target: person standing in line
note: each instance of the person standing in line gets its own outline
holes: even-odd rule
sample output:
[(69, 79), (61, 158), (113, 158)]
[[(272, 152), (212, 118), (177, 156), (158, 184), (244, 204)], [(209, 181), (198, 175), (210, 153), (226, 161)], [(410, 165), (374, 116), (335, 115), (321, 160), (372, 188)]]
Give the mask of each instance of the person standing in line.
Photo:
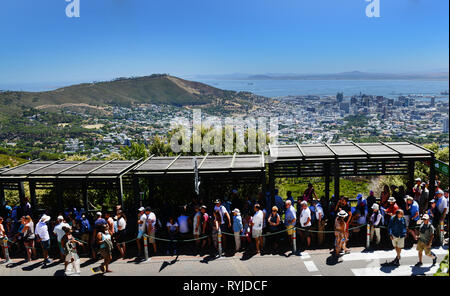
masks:
[[(229, 214), (226, 209), (221, 203), (220, 199), (216, 199), (214, 203), (215, 203), (214, 211), (218, 211), (220, 215), (220, 222), (221, 220), (220, 228), (222, 232), (227, 232), (229, 228), (230, 230), (231, 228), (231, 219)], [(223, 248), (225, 249), (227, 244), (227, 240), (225, 234), (222, 238)]]
[(373, 212), (370, 218), (370, 242), (373, 242), (374, 236), (375, 234), (376, 238), (376, 246), (378, 247), (380, 243), (381, 239), (381, 234), (380, 227), (383, 223), (383, 218), (381, 213), (379, 209), (379, 205), (375, 203), (371, 207)]
[(280, 214), (283, 214), (284, 210), (284, 202), (281, 196), (279, 196), (279, 190), (277, 189), (274, 190), (275, 198), (275, 207), (276, 205), (280, 212)]
[(348, 213), (343, 210), (342, 210), (337, 213), (337, 216), (334, 224), (335, 234), (335, 252), (332, 254), (337, 257), (338, 257), (343, 249), (344, 249), (344, 244), (346, 240), (346, 223), (344, 219), (348, 217)]
[(294, 198), (292, 197), (292, 193), (291, 191), (287, 191), (287, 194), (286, 201), (290, 200), (292, 205), (293, 203), (294, 205)]
[(262, 235), (264, 215), (260, 208), (260, 204), (255, 204), (254, 209), (255, 213), (253, 216), (251, 224), (252, 228), (252, 236), (255, 240), (257, 254), (261, 254), (262, 244)]
[(113, 236), (114, 238), (114, 230), (115, 232), (114, 225), (114, 220), (111, 216), (111, 214), (108, 210), (106, 213), (105, 211), (105, 219), (108, 225), (109, 232), (112, 238)]
[(314, 212), (315, 216), (315, 222), (317, 225), (317, 231), (318, 229), (317, 238), (317, 242), (320, 247), (323, 243), (324, 239), (324, 234), (323, 232), (325, 228), (324, 211), (321, 205), (318, 200), (314, 199), (312, 202), (313, 205), (315, 210)]
[[(82, 245), (83, 244), (75, 239), (72, 234), (72, 230), (70, 226), (64, 226), (62, 229), (65, 233), (61, 240), (61, 244), (63, 248), (64, 252), (65, 260), (65, 274), (70, 275), (72, 270), (75, 269), (75, 273), (79, 275), (80, 273), (80, 259), (77, 253), (77, 249), (76, 248), (77, 244)], [(72, 264), (73, 266), (69, 265)]]
[(388, 201), (388, 205), (389, 204), (387, 208), (385, 208), (385, 213), (389, 219), (395, 216), (399, 208), (394, 197), (389, 197)]
[(1, 248), (5, 257), (6, 260), (6, 257), (4, 253), (5, 251), (3, 245), (3, 239), (8, 236), (7, 235), (5, 229), (3, 225), (3, 217), (0, 216), (0, 243), (1, 245), (0, 250)]
[(61, 244), (61, 240), (62, 238), (65, 234), (64, 230), (61, 228), (65, 227), (69, 227), (70, 226), (66, 223), (65, 222), (63, 216), (58, 216), (57, 219), (57, 224), (54, 228), (53, 233), (57, 236), (57, 240), (58, 248), (60, 252), (61, 261), (64, 261), (65, 259), (64, 252), (63, 248)]
[(138, 249), (138, 257), (139, 259), (142, 255), (142, 251), (141, 240), (146, 231), (146, 225), (147, 217), (145, 213), (145, 209), (144, 207), (140, 207), (138, 210), (138, 222), (137, 220), (138, 226), (138, 234), (136, 240), (137, 245)]
[(414, 198), (408, 195), (406, 198), (406, 209), (409, 217), (408, 232), (413, 238), (413, 239), (417, 240), (416, 238), (417, 234), (416, 230), (417, 222), (420, 218), (419, 213), (419, 207), (418, 203), (414, 199)]
[[(272, 211), (267, 220), (268, 226), (268, 233), (276, 233), (279, 229), (280, 221), (281, 219), (279, 214), (278, 213), (278, 207), (276, 206), (272, 206)], [(278, 242), (277, 241), (279, 237), (279, 235), (272, 235), (268, 237), (270, 238), (271, 244), (274, 250), (277, 250), (278, 246)]]
[[(384, 208), (387, 208), (389, 205), (388, 199), (389, 199), (391, 195), (390, 194), (390, 190), (388, 185), (384, 185), (383, 190), (380, 195), (380, 206)], [(395, 198), (394, 199), (395, 201)]]
[(106, 223), (103, 226), (99, 228), (99, 230), (97, 234), (96, 241), (99, 246), (98, 248), (100, 253), (104, 260), (104, 261), (101, 266), (105, 273), (108, 273), (113, 272), (109, 269), (109, 265), (112, 259), (112, 251), (113, 245), (111, 239), (111, 235), (109, 231), (109, 227)]
[(235, 242), (235, 251), (238, 252), (240, 251), (241, 247), (241, 235), (243, 228), (242, 218), (240, 212), (240, 210), (236, 208), (232, 211), (233, 215), (233, 230)]
[(311, 239), (309, 230), (310, 230), (312, 224), (311, 223), (311, 211), (308, 206), (308, 204), (306, 201), (302, 201), (301, 204), (302, 208), (300, 214), (299, 220), (300, 224), (300, 230), (301, 228), (300, 234), (301, 240), (304, 241), (306, 237), (306, 241), (307, 243), (305, 248), (309, 248), (311, 243)]
[(149, 237), (148, 238), (148, 243), (153, 245), (153, 249), (155, 255), (157, 251), (156, 238), (155, 240), (156, 232), (156, 225), (157, 221), (156, 216), (149, 206), (145, 210), (145, 214), (147, 218), (146, 223), (146, 230)]
[(396, 266), (400, 266), (401, 252), (404, 247), (405, 238), (407, 231), (406, 221), (404, 217), (404, 213), (402, 209), (398, 209), (395, 216), (389, 220), (388, 232), (394, 248), (396, 252), (396, 257), (390, 264)]
[(92, 229), (89, 221), (87, 218), (85, 213), (84, 212), (81, 216), (80, 225), (80, 230), (81, 240), (85, 242), (86, 242), (87, 246), (84, 244), (83, 245), (83, 253), (88, 254), (87, 249), (91, 248), (90, 247), (90, 234), (92, 231)]
[(290, 200), (287, 200), (285, 204), (286, 209), (285, 216), (285, 221), (284, 221), (287, 231), (287, 233), (289, 237), (290, 244), (292, 245), (292, 237), (294, 233), (297, 219), (296, 218), (296, 211)]
[[(221, 216), (219, 211), (214, 211), (214, 219), (212, 222), (212, 234), (214, 246), (217, 251), (218, 251), (218, 233), (220, 228), (221, 222)], [(223, 236), (222, 237), (223, 239)]]
[(117, 215), (117, 231), (116, 235), (117, 247), (120, 253), (122, 259), (125, 259), (126, 253), (126, 243), (125, 245), (126, 237), (126, 217), (122, 210), (118, 210)]
[(423, 265), (422, 260), (423, 254), (423, 250), (426, 255), (432, 258), (433, 262), (432, 267), (436, 264), (437, 257), (431, 250), (431, 248), (434, 236), (435, 229), (431, 223), (429, 223), (429, 217), (426, 213), (422, 217), (423, 222), (420, 226), (419, 231), (419, 235), (418, 240), (417, 247), (419, 262), (415, 265), (419, 267)]
[(177, 222), (176, 221), (175, 222), (173, 217), (169, 217), (168, 221), (166, 224), (170, 242), (169, 240), (168, 244), (167, 255), (176, 255), (177, 253), (177, 235), (179, 231), (179, 226)]
[(204, 204), (201, 207), (201, 232), (203, 236), (207, 236), (207, 238), (203, 239), (201, 247), (204, 250), (207, 244), (208, 248), (211, 246), (211, 232), (212, 230), (210, 220), (210, 216), (206, 213), (207, 208)]
[(312, 183), (308, 183), (308, 187), (307, 188), (303, 194), (302, 200), (307, 202), (313, 199), (318, 199), (313, 186)]
[(36, 241), (40, 243), (41, 244), (44, 260), (43, 262), (45, 267), (46, 264), (52, 263), (48, 256), (48, 251), (50, 248), (50, 237), (48, 229), (48, 224), (46, 224), (50, 221), (51, 217), (44, 214), (41, 218), (37, 224), (35, 229)]
[(199, 238), (200, 237), (201, 229), (201, 218), (202, 214), (198, 205), (195, 205), (194, 209), (195, 213), (193, 219), (193, 234), (195, 239), (195, 243), (198, 249), (200, 246), (201, 242)]

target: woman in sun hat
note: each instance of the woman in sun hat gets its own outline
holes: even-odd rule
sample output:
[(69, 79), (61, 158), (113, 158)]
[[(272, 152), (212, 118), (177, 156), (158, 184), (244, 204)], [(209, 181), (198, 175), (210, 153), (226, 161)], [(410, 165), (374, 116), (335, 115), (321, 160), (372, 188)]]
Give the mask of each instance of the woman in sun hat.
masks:
[(348, 216), (348, 213), (343, 210), (342, 210), (338, 212), (337, 217), (335, 221), (335, 238), (336, 236), (335, 245), (335, 255), (338, 256), (343, 248), (344, 248), (344, 244), (346, 240), (346, 225), (347, 225), (344, 219)]

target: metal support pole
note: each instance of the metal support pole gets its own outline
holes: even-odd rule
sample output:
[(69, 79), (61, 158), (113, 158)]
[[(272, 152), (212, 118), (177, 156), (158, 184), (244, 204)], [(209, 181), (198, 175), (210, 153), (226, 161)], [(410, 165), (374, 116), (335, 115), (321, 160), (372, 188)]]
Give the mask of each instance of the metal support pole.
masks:
[(139, 206), (139, 201), (140, 193), (139, 184), (139, 180), (137, 176), (133, 175), (132, 179), (133, 185), (133, 193), (135, 205), (136, 208), (140, 207)]
[(367, 233), (366, 248), (368, 249), (370, 246), (370, 224), (367, 224)]
[(123, 184), (122, 177), (119, 177), (118, 183), (119, 187), (118, 190), (119, 188), (118, 202), (121, 207), (122, 211), (124, 209), (123, 196)]
[(292, 237), (292, 252), (293, 254), (297, 254), (296, 238), (296, 236), (297, 228), (296, 230), (294, 225), (293, 227), (293, 233), (291, 239)]
[(436, 178), (435, 161), (435, 156), (433, 155), (431, 160), (430, 162), (430, 166), (429, 185), (429, 198), (432, 199), (434, 198), (435, 194), (435, 182)]
[(220, 227), (218, 230), (218, 257), (221, 257), (222, 253), (222, 233)]
[(415, 162), (414, 160), (410, 160), (409, 162), (408, 160), (408, 180), (410, 184), (414, 184), (414, 178), (415, 166)]
[(36, 182), (34, 181), (30, 181), (29, 183), (30, 199), (31, 209), (33, 214), (36, 213)]
[(149, 262), (150, 260), (148, 253), (148, 239), (146, 235), (144, 235), (144, 249), (145, 261), (143, 262)]
[[(444, 221), (440, 222), (440, 245), (443, 246), (444, 244), (444, 222), (442, 222)], [(446, 197), (441, 197), (444, 198)]]
[(324, 189), (325, 196), (325, 200), (328, 201), (330, 200), (330, 165), (331, 164), (327, 163), (325, 165), (325, 191)]
[(336, 161), (335, 163), (334, 172), (334, 194), (335, 198), (339, 198), (340, 196), (340, 175), (339, 162)]

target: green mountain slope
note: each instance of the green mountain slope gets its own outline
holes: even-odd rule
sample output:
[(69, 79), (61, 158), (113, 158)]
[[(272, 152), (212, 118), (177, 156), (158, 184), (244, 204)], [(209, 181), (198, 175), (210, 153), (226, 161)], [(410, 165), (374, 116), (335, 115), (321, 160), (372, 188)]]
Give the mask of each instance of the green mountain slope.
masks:
[(251, 95), (247, 93), (240, 93), (218, 89), (202, 83), (184, 80), (179, 78), (163, 74), (153, 74), (155, 75), (133, 78), (119, 78), (112, 81), (80, 84), (44, 92), (28, 92), (8, 91), (0, 93), (0, 103), (1, 111), (11, 111), (30, 107), (37, 108), (44, 108), (49, 105), (74, 104), (87, 104), (96, 106), (109, 105), (128, 105), (136, 103), (143, 103), (166, 104), (179, 106), (192, 105), (201, 105), (213, 103), (219, 100), (247, 100)]

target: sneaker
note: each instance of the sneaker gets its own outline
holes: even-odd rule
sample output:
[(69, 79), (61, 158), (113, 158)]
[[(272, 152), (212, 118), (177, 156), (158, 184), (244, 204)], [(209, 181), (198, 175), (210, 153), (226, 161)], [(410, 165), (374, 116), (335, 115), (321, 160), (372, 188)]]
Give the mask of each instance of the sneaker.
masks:
[(417, 267), (419, 267), (423, 265), (423, 263), (422, 262), (418, 262), (414, 265)]

